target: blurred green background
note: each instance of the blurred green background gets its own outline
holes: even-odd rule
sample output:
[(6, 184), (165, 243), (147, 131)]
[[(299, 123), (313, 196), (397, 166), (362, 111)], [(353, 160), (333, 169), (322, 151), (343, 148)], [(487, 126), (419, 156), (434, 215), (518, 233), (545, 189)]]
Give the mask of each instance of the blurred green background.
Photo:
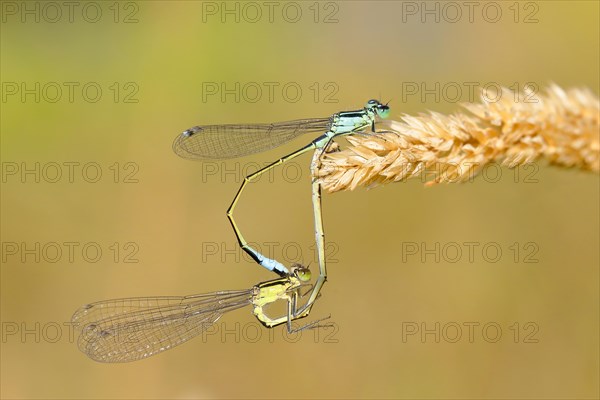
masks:
[[(521, 89), (527, 84), (589, 87), (599, 93), (599, 4), (593, 1), (566, 1), (471, 3), (367, 1), (313, 2), (74, 2), (72, 8), (61, 3), (3, 2), (1, 35), (2, 139), (1, 396), (12, 398), (598, 398), (599, 276), (599, 179), (595, 174), (546, 166), (543, 162), (520, 170), (495, 169), (471, 183), (424, 188), (419, 181), (323, 196), (330, 278), (308, 321), (331, 315), (336, 331), (317, 330), (292, 338), (281, 327), (271, 331), (260, 328), (248, 308), (226, 315), (209, 334), (148, 360), (122, 365), (98, 365), (78, 351), (67, 322), (81, 304), (116, 297), (189, 294), (248, 287), (275, 276), (246, 259), (237, 249), (225, 212), (244, 175), (311, 140), (308, 136), (275, 150), (243, 159), (204, 163), (182, 160), (171, 151), (171, 142), (180, 131), (197, 124), (276, 121), (321, 116), (361, 107), (368, 98), (391, 99), (392, 117), (432, 110), (449, 114), (470, 99), (472, 85), (501, 85)], [(244, 235), (266, 253), (289, 264), (297, 260), (315, 267), (307, 155), (246, 189), (236, 213)]]

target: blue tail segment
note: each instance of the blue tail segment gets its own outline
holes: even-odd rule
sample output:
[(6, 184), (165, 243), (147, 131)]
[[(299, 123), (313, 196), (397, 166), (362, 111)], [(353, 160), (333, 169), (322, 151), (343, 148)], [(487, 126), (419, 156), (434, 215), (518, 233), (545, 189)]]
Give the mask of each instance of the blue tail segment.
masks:
[(265, 256), (248, 246), (243, 249), (247, 252), (252, 256), (254, 260), (267, 269), (274, 272), (283, 277), (288, 276), (289, 272), (287, 268), (282, 264), (276, 260), (265, 257)]

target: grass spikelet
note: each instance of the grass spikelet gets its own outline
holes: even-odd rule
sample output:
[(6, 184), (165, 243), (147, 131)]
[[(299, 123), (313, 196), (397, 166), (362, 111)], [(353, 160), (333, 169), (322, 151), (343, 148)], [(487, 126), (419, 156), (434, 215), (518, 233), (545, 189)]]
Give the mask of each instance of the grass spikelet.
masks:
[(403, 115), (400, 121), (383, 122), (384, 129), (376, 134), (356, 134), (346, 137), (351, 146), (344, 150), (325, 154), (319, 167), (312, 172), (327, 192), (355, 189), (360, 186), (372, 187), (417, 177), (425, 178), (426, 184), (463, 182), (471, 179), (488, 164), (494, 162), (512, 168), (538, 160), (546, 160), (549, 164), (598, 172), (600, 165), (600, 103), (598, 97), (588, 89), (576, 88), (565, 90), (556, 85), (551, 85), (544, 94), (516, 93), (504, 88), (498, 101), (490, 101), (482, 94), (481, 103), (463, 105), (471, 114), (459, 113), (448, 115), (432, 112), (415, 116)]

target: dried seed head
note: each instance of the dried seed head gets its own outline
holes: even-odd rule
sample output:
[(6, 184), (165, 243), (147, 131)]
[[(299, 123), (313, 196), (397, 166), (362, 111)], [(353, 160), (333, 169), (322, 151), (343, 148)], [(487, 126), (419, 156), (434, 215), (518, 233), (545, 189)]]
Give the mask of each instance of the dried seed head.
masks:
[(546, 94), (518, 93), (503, 88), (499, 100), (491, 102), (483, 94), (481, 104), (467, 104), (463, 106), (474, 115), (460, 113), (445, 115), (433, 112), (416, 116), (403, 115), (401, 122), (389, 121), (384, 124), (385, 129), (377, 134), (362, 135), (358, 134), (346, 138), (352, 145), (343, 151), (324, 154), (319, 167), (312, 171), (326, 191), (352, 190), (359, 186), (372, 187), (391, 182), (403, 181), (418, 176), (428, 177), (427, 186), (442, 182), (463, 182), (473, 177), (487, 164), (495, 162), (511, 168), (542, 158), (555, 165), (578, 168), (598, 172), (600, 167), (600, 101), (589, 89), (570, 89), (566, 91), (555, 85), (550, 85)]

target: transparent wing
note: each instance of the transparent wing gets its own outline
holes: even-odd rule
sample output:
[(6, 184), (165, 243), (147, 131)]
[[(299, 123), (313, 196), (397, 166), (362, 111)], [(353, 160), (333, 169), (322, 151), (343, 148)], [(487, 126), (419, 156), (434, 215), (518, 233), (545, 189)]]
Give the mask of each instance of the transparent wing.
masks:
[(323, 134), (328, 131), (331, 125), (332, 118), (323, 118), (307, 119), (268, 124), (217, 125), (197, 126), (191, 128), (176, 137), (173, 144), (173, 149), (175, 153), (184, 158), (191, 159), (223, 159), (240, 157), (265, 151), (279, 146), (305, 133), (316, 132)]
[(200, 334), (217, 321), (224, 313), (251, 304), (252, 289), (239, 291), (228, 291), (182, 297), (153, 297), (127, 298), (103, 301), (86, 305), (82, 307), (74, 313), (72, 320), (79, 332), (78, 345), (80, 350), (94, 360), (102, 362), (127, 362), (142, 359), (174, 347)]

